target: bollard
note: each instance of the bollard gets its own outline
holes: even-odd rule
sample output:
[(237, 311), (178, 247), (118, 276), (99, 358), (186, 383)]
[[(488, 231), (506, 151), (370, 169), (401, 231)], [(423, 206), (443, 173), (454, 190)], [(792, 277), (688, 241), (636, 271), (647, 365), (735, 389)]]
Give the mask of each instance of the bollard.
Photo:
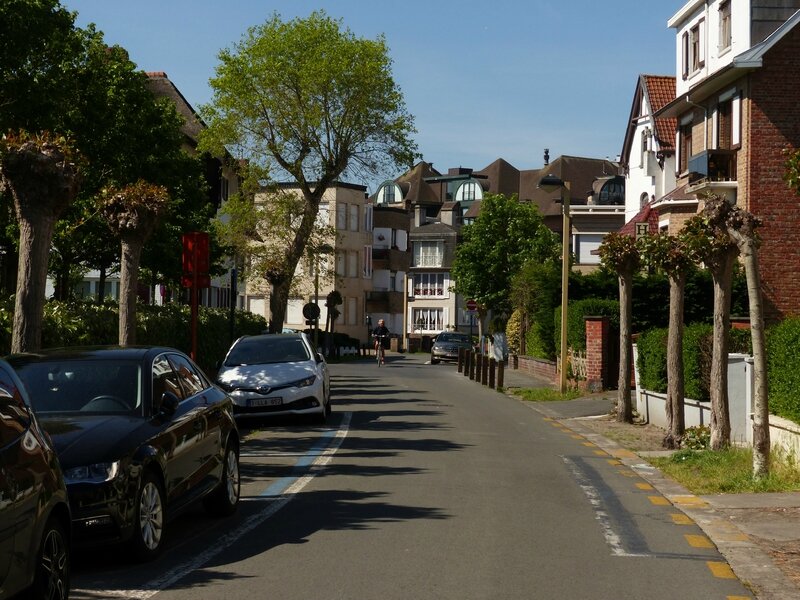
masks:
[(504, 389), (504, 362), (500, 361), (498, 364), (497, 381), (497, 389)]
[(484, 356), (482, 360), (482, 366), (480, 378), (482, 385), (488, 385), (488, 371), (489, 361), (488, 356)]
[(464, 352), (464, 348), (459, 348), (458, 353), (457, 373), (461, 373), (462, 372), (463, 362)]
[(465, 351), (463, 375), (466, 377), (470, 376), (469, 375), (470, 365), (470, 361), (471, 357), (469, 351)]
[(479, 373), (478, 369), (480, 357), (481, 356), (473, 352), (471, 358), (470, 379), (473, 380), (479, 379)]
[(489, 363), (488, 380), (488, 384), (491, 389), (495, 389), (495, 375), (496, 361), (494, 358), (490, 358)]

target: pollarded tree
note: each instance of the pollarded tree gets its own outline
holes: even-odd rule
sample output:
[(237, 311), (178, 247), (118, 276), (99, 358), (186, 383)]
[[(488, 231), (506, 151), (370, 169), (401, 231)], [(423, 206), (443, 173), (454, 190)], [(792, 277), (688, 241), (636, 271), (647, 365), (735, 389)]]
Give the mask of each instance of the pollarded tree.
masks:
[(527, 262), (552, 265), (560, 264), (561, 249), (558, 235), (545, 226), (541, 214), (535, 205), (519, 202), (516, 195), (509, 197), (503, 195), (487, 194), (482, 201), (480, 213), (474, 222), (462, 228), (462, 240), (457, 247), (451, 271), (455, 291), (466, 298), (476, 299), (480, 311), (491, 311), (496, 314), (512, 314), (511, 293), (513, 280)]
[(39, 350), (41, 343), (41, 331), (49, 251), (56, 220), (77, 195), (80, 179), (76, 158), (67, 140), (49, 134), (33, 135), (22, 132), (4, 135), (0, 142), (0, 187), (9, 192), (13, 200), (20, 230), (19, 259), (11, 352), (25, 352)]
[(655, 235), (647, 235), (639, 239), (640, 252), (643, 265), (667, 274), (670, 286), (668, 346), (667, 351), (667, 400), (665, 405), (667, 425), (667, 432), (662, 443), (666, 448), (673, 449), (679, 447), (685, 431), (684, 404), (685, 390), (683, 354), (684, 304), (684, 292), (687, 273), (693, 268), (692, 254), (686, 244), (685, 238), (660, 233)]
[(169, 207), (169, 198), (166, 188), (141, 181), (119, 189), (109, 189), (102, 203), (101, 212), (112, 232), (119, 236), (121, 243), (120, 296), (119, 309), (119, 345), (135, 345), (136, 323), (136, 307), (139, 265), (144, 244), (156, 227), (159, 219)]
[[(382, 36), (375, 40), (358, 38), (338, 21), (317, 10), (306, 18), (284, 22), (276, 13), (265, 24), (250, 29), (233, 50), (222, 50), (212, 83), (213, 101), (200, 109), (209, 128), (201, 135), (201, 148), (219, 155), (225, 147), (238, 158), (246, 159), (254, 173), (252, 190), (268, 179), (292, 178), (301, 190), (304, 205), (292, 243), (278, 264), (269, 272), (271, 331), (281, 331), (292, 279), (313, 230), (324, 193), (345, 174), (373, 176), (412, 164), (417, 149), (410, 137), (414, 132), (412, 116), (408, 113), (401, 93), (392, 76), (387, 44)], [(237, 254), (248, 256), (249, 247), (237, 249)], [(284, 224), (272, 224), (277, 232)]]
[(633, 412), (630, 381), (632, 369), (632, 290), (633, 276), (640, 264), (640, 256), (636, 241), (633, 237), (613, 232), (606, 235), (598, 250), (603, 265), (617, 274), (619, 281), (620, 313), (620, 340), (617, 412), (617, 421), (631, 423), (633, 419)]
[(721, 223), (738, 249), (745, 268), (749, 301), (751, 338), (754, 364), (753, 425), (753, 477), (763, 477), (769, 474), (770, 446), (768, 388), (764, 320), (759, 262), (757, 252), (759, 240), (756, 230), (762, 223), (761, 219), (719, 197), (711, 197), (706, 200), (705, 212), (715, 215), (712, 221)]
[(709, 391), (711, 406), (710, 428), (711, 432), (711, 449), (719, 450), (729, 446), (731, 431), (728, 395), (728, 378), (727, 369), (729, 346), (731, 296), (733, 269), (739, 251), (737, 246), (728, 233), (725, 207), (711, 197), (706, 197), (703, 210), (697, 215), (688, 220), (681, 231), (694, 240), (697, 260), (705, 265), (712, 274), (714, 300), (713, 321), (713, 344)]

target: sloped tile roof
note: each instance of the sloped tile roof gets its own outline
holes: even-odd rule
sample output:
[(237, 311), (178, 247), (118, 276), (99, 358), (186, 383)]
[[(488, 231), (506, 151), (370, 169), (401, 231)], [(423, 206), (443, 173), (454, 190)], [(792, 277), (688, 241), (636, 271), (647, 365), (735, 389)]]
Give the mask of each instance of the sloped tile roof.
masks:
[(658, 210), (652, 207), (653, 200), (644, 206), (640, 211), (619, 230), (619, 234), (635, 237), (636, 233), (636, 223), (648, 222), (648, 234), (655, 234), (659, 232), (659, 215)]
[(150, 90), (155, 96), (160, 97), (167, 98), (173, 101), (179, 114), (183, 117), (184, 123), (181, 129), (185, 136), (195, 145), (199, 137), (200, 132), (205, 129), (205, 125), (191, 105), (175, 85), (168, 77), (166, 73), (162, 71), (146, 72), (148, 78), (147, 83)]
[[(675, 76), (641, 75), (652, 113), (655, 113), (675, 99), (676, 91)], [(656, 133), (661, 150), (674, 150), (674, 143), (677, 124), (677, 118), (655, 118)]]
[(485, 191), (495, 194), (502, 194), (509, 197), (514, 194), (519, 194), (520, 184), (520, 171), (501, 157), (483, 169), (474, 174), (487, 176), (488, 187)]

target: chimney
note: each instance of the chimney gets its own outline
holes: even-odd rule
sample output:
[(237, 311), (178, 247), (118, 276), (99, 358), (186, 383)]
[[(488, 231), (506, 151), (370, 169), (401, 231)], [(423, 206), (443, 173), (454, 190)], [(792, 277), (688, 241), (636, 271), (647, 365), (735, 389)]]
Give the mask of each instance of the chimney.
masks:
[(427, 219), (426, 210), (423, 205), (417, 204), (414, 208), (414, 227), (418, 228), (427, 223)]
[(546, 148), (544, 150), (544, 166), (548, 166), (549, 164), (549, 150), (550, 149)]

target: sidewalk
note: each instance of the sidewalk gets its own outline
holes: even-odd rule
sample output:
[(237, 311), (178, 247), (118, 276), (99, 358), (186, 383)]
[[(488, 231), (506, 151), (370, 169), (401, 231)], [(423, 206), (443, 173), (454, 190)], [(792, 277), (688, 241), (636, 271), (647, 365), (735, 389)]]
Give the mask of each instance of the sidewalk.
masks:
[[(614, 455), (652, 485), (677, 508), (698, 524), (727, 560), (737, 577), (750, 588), (759, 600), (781, 600), (800, 599), (800, 492), (695, 496), (645, 461), (649, 452), (617, 452), (622, 449), (620, 445), (581, 424), (581, 419), (608, 414), (614, 409), (614, 394), (604, 393), (562, 402), (532, 403), (533, 408), (548, 417), (568, 422), (570, 428), (592, 436), (592, 441), (605, 450)], [(533, 377), (523, 372), (509, 369), (505, 373), (505, 388), (553, 387), (550, 383)]]

